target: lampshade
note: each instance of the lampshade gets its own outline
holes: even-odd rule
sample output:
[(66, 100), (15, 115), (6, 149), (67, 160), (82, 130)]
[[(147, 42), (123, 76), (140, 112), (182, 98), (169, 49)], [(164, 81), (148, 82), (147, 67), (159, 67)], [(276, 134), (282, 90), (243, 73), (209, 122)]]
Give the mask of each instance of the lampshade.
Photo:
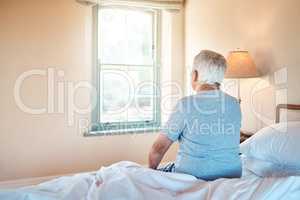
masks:
[(249, 78), (258, 77), (259, 75), (255, 64), (248, 51), (231, 51), (227, 59), (227, 70), (225, 76), (227, 78)]

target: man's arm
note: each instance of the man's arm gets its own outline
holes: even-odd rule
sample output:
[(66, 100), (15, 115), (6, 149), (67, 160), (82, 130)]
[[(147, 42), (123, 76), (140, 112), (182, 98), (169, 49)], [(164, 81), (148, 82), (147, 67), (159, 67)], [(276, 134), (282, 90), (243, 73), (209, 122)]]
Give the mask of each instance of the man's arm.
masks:
[(160, 134), (154, 143), (150, 151), (149, 156), (149, 168), (156, 169), (160, 163), (163, 157), (171, 145), (172, 145), (173, 141), (168, 138), (168, 137), (163, 134)]

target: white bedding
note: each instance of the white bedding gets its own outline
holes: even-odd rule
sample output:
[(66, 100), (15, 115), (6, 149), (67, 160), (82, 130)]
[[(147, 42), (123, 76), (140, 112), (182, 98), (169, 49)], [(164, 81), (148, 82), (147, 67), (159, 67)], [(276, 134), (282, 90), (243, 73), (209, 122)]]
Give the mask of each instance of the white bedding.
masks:
[(259, 199), (274, 200), (280, 199), (289, 200), (300, 200), (300, 177), (293, 176), (282, 178), (261, 178), (245, 170), (243, 172), (243, 177), (239, 179), (221, 179), (211, 182), (207, 182), (195, 179), (194, 177), (187, 175), (171, 173), (167, 173), (151, 170), (131, 162), (121, 162), (108, 167), (104, 167), (94, 174), (90, 173), (80, 174), (69, 177), (62, 177), (39, 185), (12, 191), (4, 191), (0, 192), (0, 199), (3, 200), (126, 200), (124, 199), (133, 200), (172, 200), (176, 199), (193, 200), (205, 200), (210, 199), (223, 200), (244, 200), (248, 199), (261, 200)]

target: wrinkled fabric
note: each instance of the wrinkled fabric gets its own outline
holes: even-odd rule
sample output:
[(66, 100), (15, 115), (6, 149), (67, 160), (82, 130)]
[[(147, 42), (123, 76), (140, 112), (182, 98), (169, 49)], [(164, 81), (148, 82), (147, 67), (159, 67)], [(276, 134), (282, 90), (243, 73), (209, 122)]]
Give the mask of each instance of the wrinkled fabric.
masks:
[(214, 200), (246, 200), (251, 199), (260, 200), (275, 200), (279, 199), (300, 200), (300, 177), (293, 176), (282, 178), (261, 178), (247, 171), (243, 171), (243, 178), (231, 179), (219, 179), (215, 181), (208, 182), (201, 180), (189, 175), (157, 171), (142, 167), (136, 163), (128, 162), (121, 162), (108, 167), (102, 167), (97, 173), (81, 174), (69, 177), (63, 177), (35, 186), (20, 189), (12, 191), (4, 191), (0, 192), (0, 199), (3, 200), (128, 200), (153, 200), (157, 199), (170, 200), (205, 200), (209, 199)]

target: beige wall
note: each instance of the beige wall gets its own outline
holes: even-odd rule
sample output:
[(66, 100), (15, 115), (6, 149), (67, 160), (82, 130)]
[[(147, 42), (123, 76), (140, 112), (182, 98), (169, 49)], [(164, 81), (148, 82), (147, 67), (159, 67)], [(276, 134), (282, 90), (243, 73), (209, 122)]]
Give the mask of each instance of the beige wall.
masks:
[[(296, 0), (254, 0), (250, 1), (230, 0), (186, 0), (186, 7), (185, 33), (186, 39), (186, 67), (191, 66), (193, 57), (202, 49), (210, 49), (215, 50), (225, 55), (231, 50), (238, 48), (249, 50), (254, 58), (264, 77), (256, 79), (243, 80), (241, 84), (242, 86), (242, 94), (243, 128), (249, 131), (255, 131), (266, 124), (271, 123), (275, 115), (274, 110), (276, 103), (282, 103), (284, 102), (300, 104), (300, 95), (299, 91), (300, 59), (299, 55), (300, 49), (300, 1)], [(287, 68), (288, 84), (279, 84), (274, 82), (274, 72), (282, 68)], [(276, 77), (285, 77), (284, 73), (277, 72)], [(251, 95), (253, 98), (253, 103), (251, 103)]]
[[(17, 79), (23, 72), (34, 69), (46, 70), (50, 67), (60, 70), (64, 70), (64, 76), (60, 77), (56, 74), (55, 87), (57, 92), (58, 83), (63, 81), (75, 84), (79, 81), (91, 81), (91, 28), (91, 9), (76, 3), (72, 0), (28, 0), (24, 1), (16, 0), (0, 0), (0, 89), (1, 93), (0, 106), (1, 113), (0, 128), (0, 181), (14, 179), (70, 173), (95, 170), (101, 166), (124, 160), (130, 160), (143, 164), (147, 163), (147, 153), (156, 135), (152, 133), (148, 134), (101, 137), (83, 137), (77, 127), (79, 118), (88, 118), (89, 114), (75, 116), (73, 125), (69, 127), (66, 114), (57, 113), (58, 105), (57, 95), (54, 101), (54, 113), (37, 115), (26, 114), (19, 109), (14, 99), (14, 86)], [(47, 76), (34, 76), (24, 82), (21, 88), (23, 100), (28, 106), (41, 107), (47, 106)], [(177, 13), (172, 17), (176, 23), (177, 28), (173, 27), (177, 32), (172, 35), (172, 39), (177, 41), (176, 45), (177, 49), (171, 54), (170, 62), (175, 69), (182, 69), (183, 61), (183, 52), (183, 13)], [(75, 98), (76, 105), (84, 106), (89, 103), (89, 97), (85, 91), (79, 91)], [(176, 73), (172, 72), (171, 79), (175, 79), (182, 83), (182, 72)], [(166, 160), (175, 159), (176, 146), (168, 154)]]

